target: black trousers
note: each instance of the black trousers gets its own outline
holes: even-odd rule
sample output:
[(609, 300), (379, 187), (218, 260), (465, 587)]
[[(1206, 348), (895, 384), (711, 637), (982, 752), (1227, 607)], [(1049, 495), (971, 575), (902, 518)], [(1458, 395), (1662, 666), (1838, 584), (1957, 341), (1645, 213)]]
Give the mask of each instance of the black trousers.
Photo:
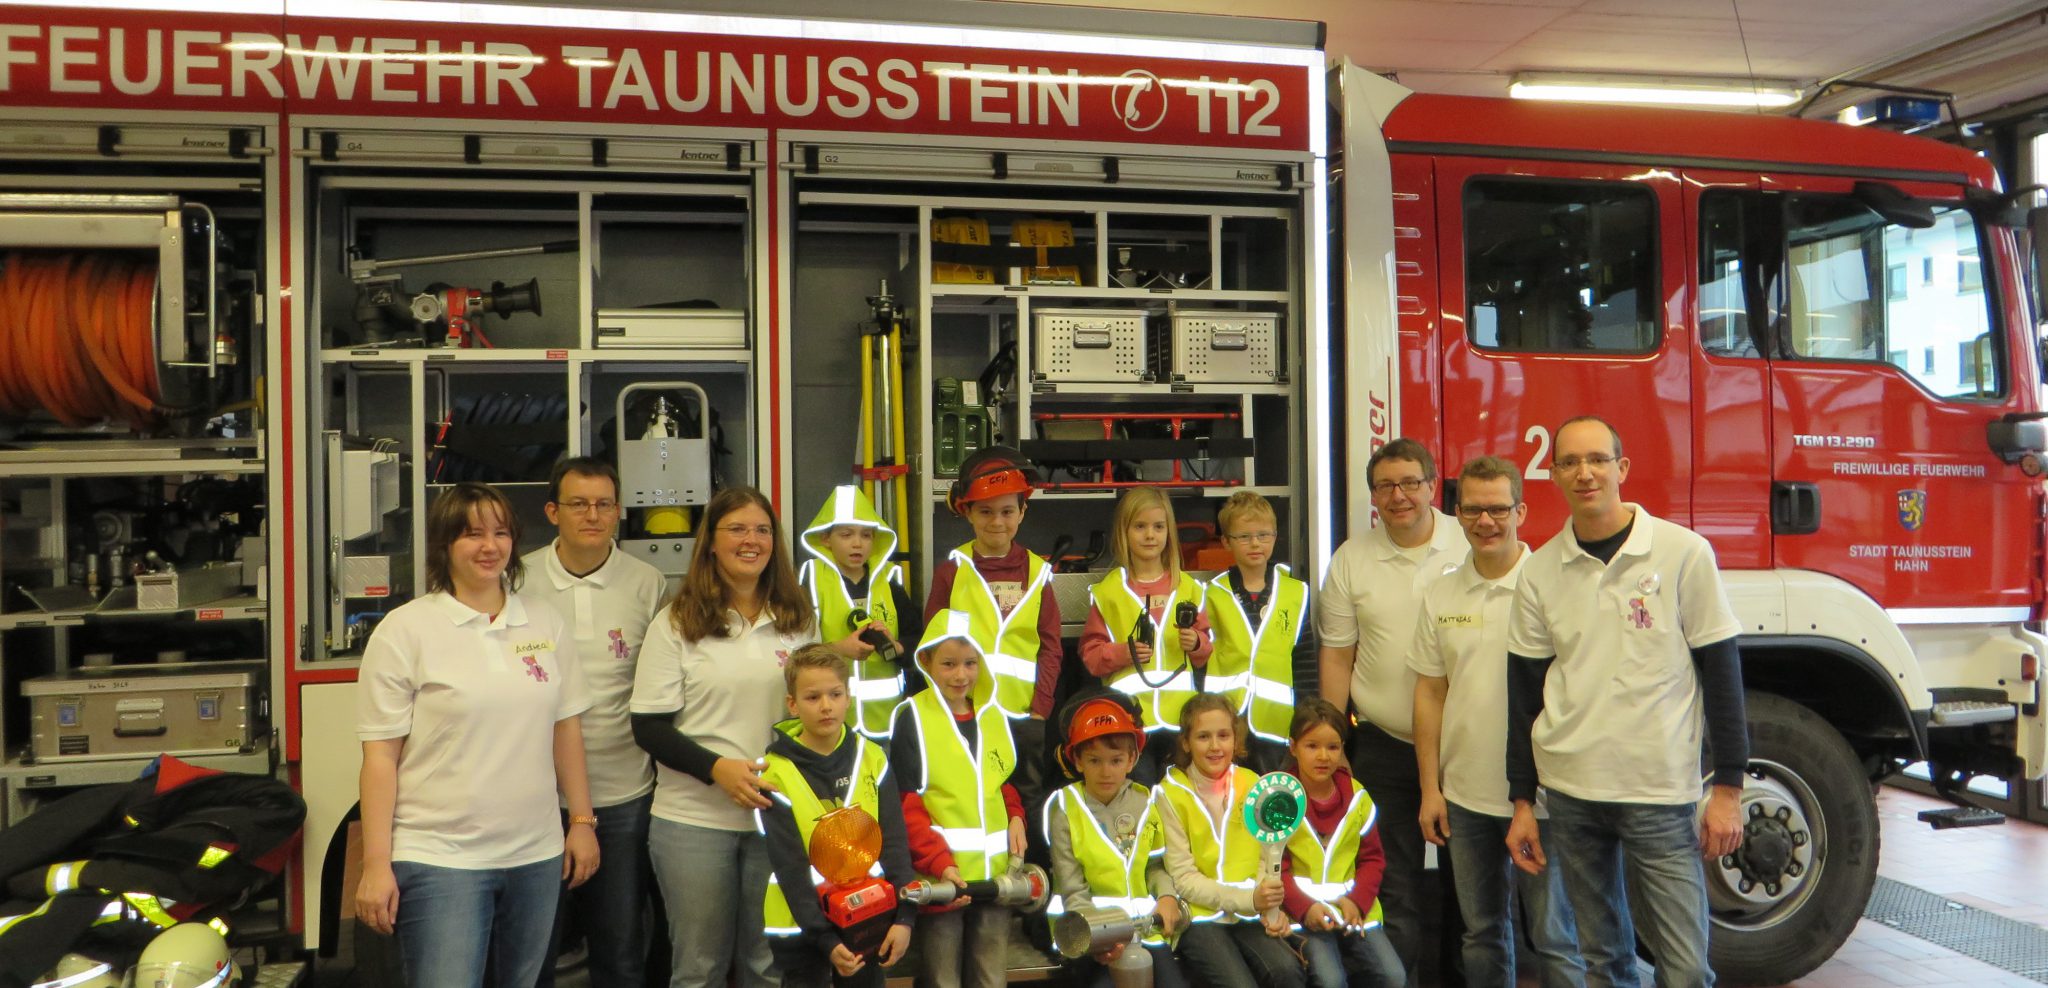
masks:
[[(1420, 784), (1414, 745), (1363, 721), (1353, 728), (1349, 754), (1354, 778), (1366, 789), (1377, 810), (1376, 826), (1387, 859), (1380, 894), (1386, 931), (1407, 973), (1407, 986), (1419, 985), (1425, 925), (1425, 846), (1419, 822)], [(1449, 854), (1437, 855), (1440, 927), (1437, 984), (1449, 988), (1464, 984), (1457, 970), (1463, 920), (1456, 916), (1456, 902)]]

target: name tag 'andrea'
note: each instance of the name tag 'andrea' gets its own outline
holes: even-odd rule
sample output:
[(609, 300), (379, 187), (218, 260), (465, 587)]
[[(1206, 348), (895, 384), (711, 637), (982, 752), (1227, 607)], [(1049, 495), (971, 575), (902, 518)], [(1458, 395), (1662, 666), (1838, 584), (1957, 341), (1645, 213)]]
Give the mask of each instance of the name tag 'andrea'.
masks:
[(513, 646), (513, 652), (515, 656), (522, 656), (536, 653), (553, 651), (555, 647), (553, 642), (549, 640), (537, 640), (518, 643)]

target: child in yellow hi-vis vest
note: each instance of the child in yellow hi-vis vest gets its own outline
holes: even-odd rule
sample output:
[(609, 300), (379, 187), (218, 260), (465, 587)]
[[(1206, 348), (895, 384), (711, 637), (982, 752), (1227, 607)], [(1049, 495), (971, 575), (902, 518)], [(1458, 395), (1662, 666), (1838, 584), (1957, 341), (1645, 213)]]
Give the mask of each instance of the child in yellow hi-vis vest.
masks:
[[(1135, 699), (1144, 712), (1154, 736), (1130, 774), (1145, 786), (1158, 783), (1177, 744), (1175, 734), (1182, 707), (1196, 692), (1196, 671), (1208, 661), (1211, 649), (1203, 586), (1179, 567), (1179, 546), (1171, 503), (1160, 489), (1140, 486), (1126, 491), (1118, 502), (1111, 530), (1111, 547), (1119, 565), (1091, 588), (1091, 608), (1080, 642), (1081, 657), (1089, 672), (1103, 679), (1110, 688)], [(1182, 611), (1187, 611), (1187, 626), (1182, 626)]]
[(1250, 727), (1248, 765), (1260, 774), (1282, 769), (1288, 760), (1288, 731), (1296, 696), (1316, 696), (1319, 675), (1317, 637), (1309, 616), (1311, 589), (1284, 565), (1272, 561), (1278, 547), (1278, 518), (1270, 502), (1254, 491), (1238, 491), (1218, 511), (1217, 526), (1235, 563), (1206, 584), (1206, 612), (1215, 648), (1209, 655), (1204, 690), (1230, 697)]
[[(1164, 838), (1157, 795), (1128, 776), (1147, 740), (1141, 713), (1132, 699), (1105, 691), (1078, 696), (1063, 707), (1059, 722), (1063, 730), (1062, 766), (1080, 779), (1051, 795), (1042, 816), (1051, 853), (1054, 900), (1048, 911), (1049, 918), (1081, 908), (1118, 909), (1135, 918), (1157, 916), (1158, 930), (1142, 942), (1153, 962), (1153, 988), (1186, 988), (1187, 982), (1172, 953), (1169, 938), (1177, 934), (1187, 915), (1163, 864)], [(1074, 981), (1089, 988), (1109, 988), (1113, 979), (1105, 966), (1129, 947), (1121, 944), (1104, 955), (1078, 960), (1068, 967)]]
[[(811, 555), (797, 573), (816, 610), (820, 638), (853, 661), (848, 724), (870, 739), (886, 740), (895, 707), (906, 693), (908, 650), (903, 643), (919, 641), (923, 616), (914, 607), (903, 585), (902, 570), (893, 559), (899, 537), (882, 519), (857, 485), (835, 487), (800, 540)], [(883, 656), (862, 634), (878, 630), (893, 647), (895, 657)]]
[[(916, 658), (931, 686), (899, 705), (891, 737), (892, 761), (903, 778), (902, 806), (913, 867), (922, 876), (956, 883), (984, 880), (1003, 874), (1026, 850), (1023, 805), (1009, 779), (1020, 755), (1007, 718), (995, 698), (995, 684), (986, 667), (971, 616), (959, 611), (940, 610), (930, 619)], [(933, 988), (994, 988), (1005, 983), (1011, 910), (998, 904), (968, 902), (963, 909), (928, 911), (920, 917), (919, 984)]]
[(1404, 968), (1384, 928), (1378, 896), (1385, 858), (1375, 826), (1376, 809), (1369, 795), (1348, 773), (1345, 749), (1349, 725), (1342, 711), (1321, 697), (1303, 696), (1289, 729), (1295, 774), (1308, 794), (1308, 806), (1300, 827), (1289, 841), (1283, 869), (1284, 909), (1304, 933), (1303, 954), (1311, 988), (1400, 988), (1404, 983)]
[(873, 871), (899, 887), (914, 880), (897, 784), (883, 749), (848, 726), (850, 661), (828, 645), (813, 643), (794, 651), (784, 668), (790, 719), (777, 724), (764, 758), (763, 780), (774, 784), (768, 809), (756, 811), (757, 826), (765, 836), (772, 872), (763, 906), (763, 922), (784, 986), (882, 986), (886, 969), (902, 958), (910, 940), (916, 907), (900, 902), (887, 934), (870, 955), (854, 952), (820, 906), (820, 876), (810, 864), (808, 849), (818, 818), (839, 807), (858, 807), (880, 822), (883, 837), (881, 858)]
[(1268, 926), (1260, 915), (1285, 901), (1282, 878), (1260, 879), (1260, 845), (1243, 823), (1242, 807), (1258, 775), (1237, 763), (1245, 757), (1243, 722), (1227, 698), (1203, 692), (1184, 705), (1174, 765), (1158, 788), (1166, 848), (1164, 862), (1178, 894), (1187, 903), (1192, 924), (1180, 939), (1177, 956), (1189, 981), (1213, 988), (1305, 988), (1303, 964), (1285, 942), (1291, 930), (1282, 916)]

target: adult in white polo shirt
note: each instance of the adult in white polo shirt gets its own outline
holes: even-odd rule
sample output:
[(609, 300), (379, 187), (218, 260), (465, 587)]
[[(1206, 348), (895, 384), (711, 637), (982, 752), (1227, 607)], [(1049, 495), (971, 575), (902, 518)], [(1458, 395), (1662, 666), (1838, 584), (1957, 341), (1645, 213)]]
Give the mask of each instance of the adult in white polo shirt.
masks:
[[(641, 986), (647, 961), (647, 942), (642, 921), (652, 883), (646, 843), (655, 774), (648, 754), (633, 741), (628, 712), (636, 662), (647, 627), (664, 603), (664, 576), (652, 566), (615, 549), (613, 539), (620, 514), (617, 475), (610, 464), (589, 456), (561, 460), (552, 472), (546, 515), (557, 528), (556, 540), (522, 559), (533, 576), (524, 590), (527, 598), (544, 600), (569, 623), (592, 704), (582, 720), (597, 838), (606, 866), (571, 894), (587, 944), (591, 984)], [(553, 963), (545, 964), (536, 988), (553, 988)], [(553, 960), (559, 945), (551, 943), (548, 957)]]
[[(1525, 563), (1510, 623), (1508, 777), (1515, 814), (1506, 840), (1519, 868), (1535, 874), (1554, 856), (1574, 910), (1590, 978), (1621, 986), (1638, 985), (1632, 947), (1638, 934), (1656, 959), (1659, 988), (1710, 986), (1708, 905), (1702, 860), (1733, 853), (1742, 842), (1738, 806), (1748, 757), (1736, 619), (1721, 583), (1712, 549), (1703, 537), (1620, 499), (1629, 466), (1617, 431), (1598, 418), (1580, 416), (1556, 432), (1552, 475), (1572, 513), (1570, 523)], [(1546, 789), (1550, 819), (1547, 834), (1536, 823), (1532, 805), (1538, 783)], [(1711, 752), (1711, 785), (1700, 813), (1702, 736)]]
[(1519, 893), (1529, 921), (1530, 940), (1539, 959), (1543, 988), (1582, 988), (1586, 984), (1572, 915), (1555, 868), (1534, 877), (1515, 870), (1503, 844), (1512, 813), (1505, 773), (1507, 629), (1519, 575), (1529, 549), (1516, 537), (1526, 514), (1519, 466), (1500, 457), (1482, 456), (1467, 461), (1460, 470), (1457, 518), (1472, 552), (1465, 564), (1428, 582), (1423, 592), (1409, 664), (1418, 676), (1414, 697), (1416, 753), (1422, 788), (1420, 821), (1424, 839), (1445, 848), (1453, 861), (1457, 899), (1465, 925), (1462, 950), (1466, 984), (1472, 988), (1511, 988), (1515, 983), (1515, 927), (1511, 891)]
[[(1406, 661), (1413, 640), (1416, 606), (1423, 582), (1458, 565), (1467, 551), (1463, 535), (1451, 518), (1434, 508), (1437, 471), (1429, 451), (1415, 440), (1400, 437), (1374, 453), (1366, 468), (1379, 525), (1346, 541), (1334, 554), (1316, 603), (1321, 694), (1342, 710), (1348, 704), (1360, 721), (1351, 736), (1350, 760), (1354, 778), (1366, 789), (1378, 811), (1386, 864), (1380, 895), (1387, 932), (1414, 986), (1420, 969), (1422, 882), (1425, 852), (1419, 826), (1420, 792), (1412, 725), (1415, 678)], [(1451, 893), (1447, 874), (1440, 874), (1445, 894)]]
[[(563, 620), (546, 604), (521, 598), (517, 516), (501, 492), (467, 482), (442, 492), (430, 508), (426, 524), (426, 595), (396, 608), (380, 622), (365, 650), (357, 686), (357, 732), (364, 746), (360, 785), (363, 861), (355, 912), (375, 930), (397, 933), (409, 984), (481, 988), (488, 958), (500, 986), (532, 986), (544, 962), (562, 879), (580, 886), (600, 865), (578, 716), (590, 705), (579, 672), (575, 644)], [(558, 790), (571, 814), (566, 833), (556, 807)]]
[(653, 756), (658, 769), (649, 836), (651, 860), (667, 911), (672, 954), (671, 988), (710, 988), (735, 983), (745, 988), (765, 988), (779, 983), (760, 915), (772, 866), (752, 811), (767, 807), (771, 784), (758, 775), (775, 723), (785, 715), (783, 666), (792, 651), (819, 638), (811, 605), (797, 581), (782, 530), (766, 497), (750, 487), (719, 490), (706, 506), (688, 572), (669, 605), (651, 625), (639, 660), (630, 706), (634, 739)]

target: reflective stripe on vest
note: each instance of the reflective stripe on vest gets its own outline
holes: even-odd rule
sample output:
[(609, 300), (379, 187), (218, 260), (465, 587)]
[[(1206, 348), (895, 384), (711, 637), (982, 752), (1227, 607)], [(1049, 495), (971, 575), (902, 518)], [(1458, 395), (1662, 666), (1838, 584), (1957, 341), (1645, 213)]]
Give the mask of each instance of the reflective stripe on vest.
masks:
[(1294, 709), (1293, 652), (1308, 616), (1308, 585), (1291, 576), (1287, 566), (1278, 564), (1273, 567), (1273, 589), (1265, 618), (1254, 628), (1232, 581), (1236, 570), (1227, 570), (1208, 583), (1206, 600), (1214, 646), (1207, 667), (1207, 691), (1226, 694), (1246, 718), (1254, 735), (1285, 744)]
[(1008, 815), (1001, 790), (1017, 760), (1005, 713), (991, 700), (976, 712), (977, 744), (970, 748), (935, 687), (919, 693), (908, 700), (925, 775), (918, 786), (934, 827), (946, 841), (960, 875), (967, 881), (986, 880), (1008, 869)]
[(88, 862), (84, 860), (76, 860), (52, 865), (47, 869), (45, 883), (46, 895), (54, 895), (78, 888), (78, 876)]
[[(1171, 768), (1159, 789), (1183, 824), (1196, 869), (1206, 876), (1227, 887), (1250, 890), (1257, 885), (1260, 845), (1242, 825), (1238, 810), (1258, 775), (1247, 768), (1236, 765), (1233, 769), (1231, 790), (1222, 821), (1210, 818), (1205, 805), (1181, 769)], [(1194, 922), (1212, 921), (1220, 917), (1222, 911), (1190, 902), (1187, 909)], [(1245, 919), (1256, 919), (1256, 914), (1235, 914)], [(1198, 821), (1208, 826), (1194, 826)]]
[[(1287, 842), (1296, 888), (1315, 901), (1332, 905), (1353, 891), (1358, 849), (1364, 835), (1371, 831), (1376, 821), (1376, 807), (1364, 789), (1354, 779), (1349, 805), (1327, 843), (1323, 842), (1305, 822)], [(1382, 920), (1381, 905), (1376, 897), (1365, 917), (1368, 929)]]
[[(845, 806), (857, 806), (879, 822), (879, 781), (886, 769), (886, 759), (878, 745), (855, 734), (851, 741), (856, 745), (854, 765), (849, 775), (852, 781), (843, 800), (831, 803), (820, 800), (799, 768), (785, 756), (770, 753), (763, 757), (766, 765), (761, 774), (764, 779), (775, 783), (779, 790), (768, 795), (789, 807), (807, 851), (817, 820), (830, 810)], [(794, 935), (800, 932), (778, 878), (771, 870), (762, 909), (764, 931), (771, 935)], [(815, 868), (810, 869), (811, 895), (815, 898), (817, 888), (825, 884), (825, 878)], [(755, 811), (756, 831), (767, 834), (759, 810)], [(793, 721), (786, 721), (777, 728), (788, 734)], [(880, 874), (879, 861), (870, 869), (870, 874)]]
[(1136, 664), (1117, 673), (1107, 686), (1134, 698), (1144, 712), (1148, 731), (1176, 727), (1184, 704), (1196, 694), (1193, 667), (1179, 646), (1178, 631), (1171, 621), (1179, 602), (1192, 601), (1200, 608), (1205, 602), (1200, 583), (1181, 571), (1161, 613), (1168, 617), (1163, 628), (1153, 621), (1149, 610), (1128, 585), (1126, 569), (1115, 569), (1090, 589), (1091, 599), (1111, 635), (1124, 641), (1141, 622), (1153, 625), (1154, 655), (1141, 669)]
[[(864, 607), (873, 619), (888, 628), (892, 639), (899, 637), (901, 628), (890, 583), (899, 576), (894, 562), (879, 561), (869, 580), (869, 597), (859, 602), (848, 596), (842, 574), (828, 562), (814, 558), (805, 563), (799, 578), (809, 589), (822, 640), (832, 642), (856, 631), (849, 618), (855, 607)], [(853, 662), (849, 690), (854, 700), (850, 721), (859, 732), (872, 738), (886, 738), (890, 734), (892, 714), (904, 691), (904, 676), (895, 664), (881, 660), (865, 659)]]
[(995, 699), (1005, 716), (1012, 718), (1028, 717), (1035, 688), (1040, 641), (1038, 625), (1043, 592), (1050, 582), (1050, 568), (1041, 557), (1027, 550), (1027, 580), (1023, 596), (1007, 616), (1002, 613), (992, 590), (972, 563), (971, 542), (954, 550), (950, 557), (957, 565), (948, 607), (968, 614), (995, 685)]
[[(1150, 915), (1158, 904), (1150, 892), (1147, 871), (1154, 857), (1164, 853), (1163, 827), (1157, 806), (1158, 794), (1148, 789), (1146, 804), (1136, 823), (1129, 852), (1120, 851), (1114, 838), (1102, 829), (1100, 822), (1088, 808), (1079, 782), (1054, 792), (1046, 801), (1043, 817), (1048, 844), (1052, 843), (1051, 810), (1056, 803), (1065, 817), (1073, 856), (1081, 868), (1092, 904), (1098, 908), (1117, 908), (1136, 919)], [(1064, 904), (1056, 899), (1048, 911), (1048, 917), (1055, 920), (1064, 910)], [(1153, 934), (1145, 938), (1146, 943), (1165, 943), (1163, 938)]]

